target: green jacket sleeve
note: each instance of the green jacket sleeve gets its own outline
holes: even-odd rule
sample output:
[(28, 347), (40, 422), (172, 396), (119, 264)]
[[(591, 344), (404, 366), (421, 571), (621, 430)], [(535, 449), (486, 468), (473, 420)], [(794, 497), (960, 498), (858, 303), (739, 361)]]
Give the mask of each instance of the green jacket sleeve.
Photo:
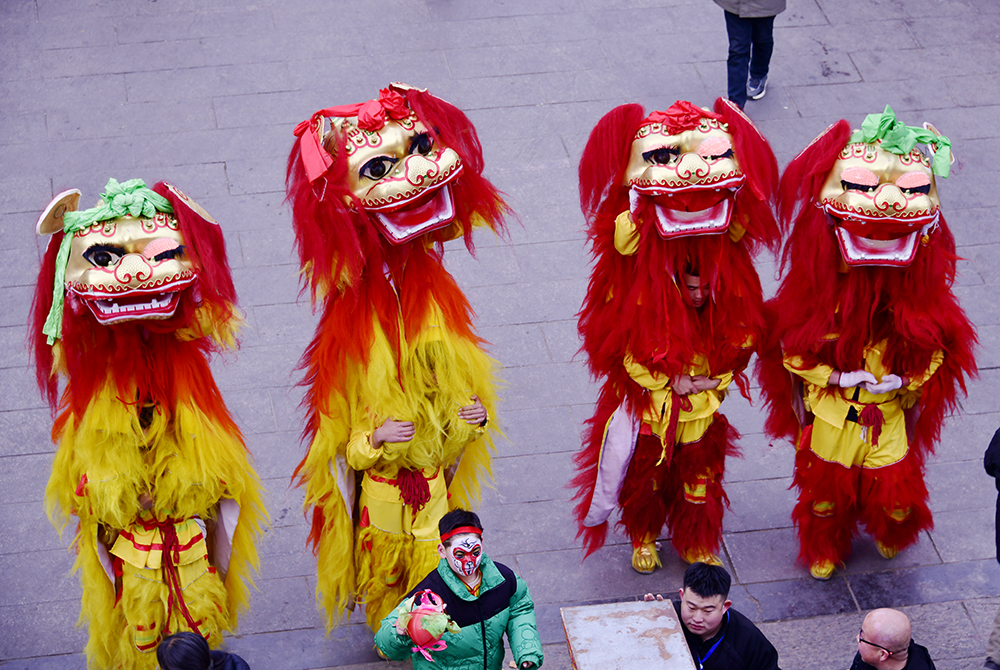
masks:
[(408, 636), (397, 633), (395, 625), (398, 614), (394, 608), (381, 622), (380, 628), (375, 635), (375, 644), (384, 655), (391, 660), (404, 660), (410, 657), (413, 644)]
[(527, 660), (535, 663), (536, 667), (541, 667), (543, 660), (543, 651), (539, 635), (537, 631), (534, 605), (525, 582), (518, 575), (516, 592), (511, 600), (509, 617), (506, 631), (512, 654), (518, 667)]

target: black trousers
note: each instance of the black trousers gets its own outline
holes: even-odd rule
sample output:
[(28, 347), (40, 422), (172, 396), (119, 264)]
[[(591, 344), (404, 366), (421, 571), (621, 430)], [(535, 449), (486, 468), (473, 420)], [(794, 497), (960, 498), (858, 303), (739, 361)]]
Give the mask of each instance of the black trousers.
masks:
[(725, 10), (725, 15), (729, 44), (729, 50), (727, 63), (728, 75), (728, 98), (742, 108), (747, 101), (746, 88), (748, 76), (755, 79), (761, 79), (767, 75), (774, 44), (773, 37), (773, 24), (776, 17), (742, 18)]

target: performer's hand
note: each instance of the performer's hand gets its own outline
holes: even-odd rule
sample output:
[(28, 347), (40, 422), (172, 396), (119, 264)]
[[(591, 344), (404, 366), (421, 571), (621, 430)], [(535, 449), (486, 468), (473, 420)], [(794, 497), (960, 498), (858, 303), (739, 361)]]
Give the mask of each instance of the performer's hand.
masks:
[(834, 379), (836, 372), (830, 375), (830, 385), (837, 385), (843, 388), (849, 388), (865, 383), (877, 384), (877, 380), (872, 373), (864, 370), (857, 370), (855, 371), (845, 371), (839, 372), (838, 378)]
[(396, 421), (393, 417), (389, 417), (384, 423), (373, 431), (371, 439), (373, 447), (377, 449), (381, 447), (383, 443), (396, 443), (405, 442), (413, 438), (415, 434), (415, 428), (413, 422), (405, 421)]
[(520, 666), (521, 670), (531, 670), (531, 669), (536, 667), (535, 663), (531, 661), (523, 661)]
[(138, 499), (141, 509), (146, 510), (150, 510), (153, 506), (153, 500), (149, 493), (143, 492)]
[(868, 392), (875, 395), (887, 393), (900, 389), (903, 385), (903, 378), (894, 374), (883, 375), (881, 382), (875, 383), (866, 383), (865, 386)]
[(720, 383), (720, 380), (711, 378), (704, 375), (699, 375), (691, 377), (691, 378), (697, 390), (696, 392), (701, 392), (714, 389), (718, 387)]
[(486, 409), (480, 401), (476, 394), (471, 397), (473, 404), (460, 408), (458, 416), (469, 424), (474, 425), (480, 424), (487, 418), (488, 414)]
[(675, 375), (672, 381), (672, 387), (675, 394), (684, 396), (699, 392), (699, 391), (692, 377), (688, 375)]

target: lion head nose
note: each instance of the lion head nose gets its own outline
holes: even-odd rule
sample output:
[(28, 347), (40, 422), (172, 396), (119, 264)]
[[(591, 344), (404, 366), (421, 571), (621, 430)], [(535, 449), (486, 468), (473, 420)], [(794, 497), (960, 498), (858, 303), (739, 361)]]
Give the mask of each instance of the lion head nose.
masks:
[(142, 255), (133, 253), (134, 254), (126, 254), (120, 261), (115, 269), (115, 277), (118, 282), (124, 285), (135, 286), (149, 280), (152, 275), (152, 268)]
[(678, 176), (684, 179), (694, 182), (700, 181), (709, 175), (710, 171), (710, 167), (706, 161), (696, 153), (685, 153), (681, 157), (676, 170)]
[(436, 177), (440, 172), (440, 166), (435, 162), (419, 154), (414, 154), (407, 157), (405, 161), (405, 172), (407, 181), (418, 186), (427, 179)]
[(884, 183), (877, 190), (873, 201), (878, 210), (885, 211), (889, 210), (900, 211), (906, 208), (906, 199), (901, 190), (895, 184), (889, 183)]

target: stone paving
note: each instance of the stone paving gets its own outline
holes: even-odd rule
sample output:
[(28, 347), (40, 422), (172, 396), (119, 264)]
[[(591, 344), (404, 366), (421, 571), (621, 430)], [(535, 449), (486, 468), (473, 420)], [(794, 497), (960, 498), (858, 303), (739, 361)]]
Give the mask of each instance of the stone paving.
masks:
[[(85, 630), (75, 628), (80, 594), (70, 555), (42, 511), (41, 500), (52, 458), (51, 417), (38, 394), (23, 343), (40, 248), (32, 230), (38, 213), (56, 192), (76, 187), (89, 206), (109, 177), (175, 181), (222, 223), (247, 325), (240, 350), (213, 367), (266, 481), (274, 524), (261, 542), (262, 568), (251, 610), (227, 645), (257, 668), (381, 667), (358, 615), (326, 637), (314, 601), (314, 558), (307, 552), (300, 494), (287, 485), (301, 454), (296, 362), (314, 328), (314, 315), (299, 294), (289, 214), (282, 201), (284, 166), (295, 125), (319, 108), (367, 99), (392, 79), (422, 86), (464, 108), (480, 130), (489, 176), (506, 192), (517, 215), (507, 241), (479, 235), (477, 259), (455, 246), (446, 259), (479, 314), (479, 328), (504, 366), (503, 441), (495, 461), (496, 485), (481, 502), (490, 552), (527, 578), (536, 603), (548, 669), (569, 668), (558, 607), (675, 592), (685, 565), (666, 550), (664, 570), (642, 577), (629, 568), (629, 547), (620, 537), (585, 562), (573, 536), (567, 483), (582, 423), (590, 414), (596, 390), (579, 356), (574, 317), (586, 288), (588, 264), (576, 195), (575, 167), (589, 130), (613, 105), (636, 101), (660, 110), (679, 98), (707, 106), (725, 90), (726, 39), (722, 12), (709, 0), (383, 0), (379, 3), (303, 0), (85, 0), (1, 0), (0, 10), (0, 335), (0, 382), (8, 390), (0, 398), (0, 661), (4, 668), (82, 668)], [(734, 573), (734, 606), (757, 621), (779, 649), (784, 668), (846, 668), (863, 612), (876, 606), (902, 606), (941, 669), (981, 668), (984, 641), (1000, 601), (1000, 575), (993, 544), (994, 489), (979, 460), (1000, 416), (989, 389), (1000, 383), (1000, 231), (990, 215), (1000, 189), (1000, 4), (993, 0), (793, 0), (776, 22), (776, 46), (767, 96), (746, 109), (771, 141), (782, 166), (829, 124), (844, 117), (856, 125), (889, 102), (911, 126), (928, 119), (953, 140), (957, 164), (938, 189), (962, 256), (956, 291), (979, 330), (981, 373), (927, 468), (936, 527), (890, 563), (879, 558), (869, 537), (859, 539), (846, 569), (826, 583), (814, 582), (795, 561), (796, 545), (790, 522), (792, 447), (765, 439), (760, 408), (733, 397), (722, 408), (744, 435), (745, 460), (731, 462), (727, 478), (732, 507), (725, 520), (725, 561)], [(767, 293), (776, 286), (772, 261), (759, 264)]]

